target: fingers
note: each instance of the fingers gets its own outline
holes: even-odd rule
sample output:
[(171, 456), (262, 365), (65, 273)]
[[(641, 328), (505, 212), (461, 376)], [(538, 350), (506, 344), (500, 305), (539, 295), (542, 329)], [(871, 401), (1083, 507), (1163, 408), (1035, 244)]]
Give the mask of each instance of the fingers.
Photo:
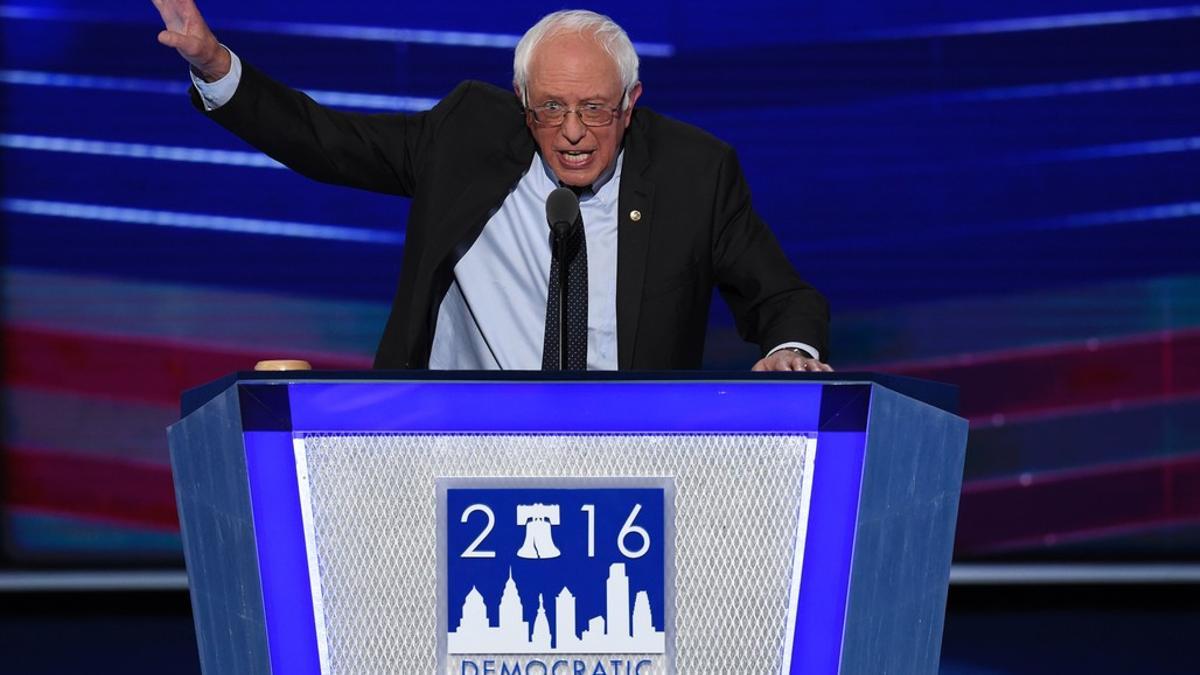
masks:
[(193, 2), (189, 0), (152, 0), (167, 30), (180, 34), (202, 38), (211, 33), (206, 23)]
[(158, 33), (158, 41), (165, 46), (173, 48), (208, 81), (218, 79), (228, 73), (230, 58), (227, 51), (209, 36), (202, 38), (165, 30)]
[(798, 371), (817, 372), (831, 372), (834, 370), (829, 365), (814, 359), (801, 358), (793, 369)]
[(151, 0), (158, 11), (165, 26), (169, 29), (181, 31), (186, 29), (186, 20), (178, 6), (165, 0)]
[(780, 351), (771, 354), (755, 363), (752, 367), (752, 372), (833, 372), (833, 368), (826, 363), (789, 351)]
[(167, 30), (163, 30), (157, 35), (159, 43), (177, 50), (186, 58), (191, 61), (196, 65), (193, 59), (198, 59), (204, 54), (204, 42), (199, 38), (174, 32)]

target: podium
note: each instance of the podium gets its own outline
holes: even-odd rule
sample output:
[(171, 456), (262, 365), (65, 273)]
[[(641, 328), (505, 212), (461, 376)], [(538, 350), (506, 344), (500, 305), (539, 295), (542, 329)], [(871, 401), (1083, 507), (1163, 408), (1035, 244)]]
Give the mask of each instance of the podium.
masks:
[(171, 460), (202, 668), (205, 673), (453, 673), (457, 675), (648, 675), (652, 673), (936, 673), (968, 424), (954, 414), (956, 390), (945, 385), (871, 374), (596, 373), (546, 379), (540, 373), (239, 373), (184, 394), (182, 419), (169, 429)]

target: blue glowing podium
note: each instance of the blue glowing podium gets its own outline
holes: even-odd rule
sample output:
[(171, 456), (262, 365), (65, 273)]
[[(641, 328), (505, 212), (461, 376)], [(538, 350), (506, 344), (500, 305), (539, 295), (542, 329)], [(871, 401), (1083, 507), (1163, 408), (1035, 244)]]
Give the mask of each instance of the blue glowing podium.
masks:
[(204, 673), (453, 673), (457, 675), (649, 675), (653, 673), (936, 673), (968, 424), (955, 413), (956, 390), (935, 383), (869, 374), (597, 374), (547, 379), (537, 373), (239, 373), (184, 394), (182, 419), (169, 429), (171, 458), (201, 662)]

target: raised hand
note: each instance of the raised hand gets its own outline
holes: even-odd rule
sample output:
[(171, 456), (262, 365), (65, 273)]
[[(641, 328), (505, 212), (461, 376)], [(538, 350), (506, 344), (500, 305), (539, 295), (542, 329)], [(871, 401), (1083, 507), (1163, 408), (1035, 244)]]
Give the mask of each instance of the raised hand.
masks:
[(158, 41), (163, 45), (174, 48), (192, 67), (203, 79), (210, 82), (219, 79), (229, 72), (230, 66), (229, 52), (219, 44), (192, 0), (151, 0), (158, 10), (166, 28), (158, 34)]

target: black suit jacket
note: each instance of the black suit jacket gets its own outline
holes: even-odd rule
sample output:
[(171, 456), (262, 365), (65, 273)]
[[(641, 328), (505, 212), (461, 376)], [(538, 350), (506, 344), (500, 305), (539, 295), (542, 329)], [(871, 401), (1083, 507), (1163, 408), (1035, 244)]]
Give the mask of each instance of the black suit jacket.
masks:
[[(319, 181), (412, 197), (402, 269), (392, 309), (374, 361), (377, 368), (427, 368), (437, 311), (450, 284), (453, 267), (530, 164), (537, 147), (526, 126), (520, 102), (512, 92), (479, 82), (464, 82), (430, 111), (411, 115), (358, 115), (331, 110), (272, 80), (243, 61), (243, 76), (232, 100), (208, 114), (220, 124), (295, 171)], [(732, 148), (707, 133), (643, 108), (636, 108), (624, 139), (624, 158), (619, 195), (617, 298), (618, 365), (622, 369), (698, 368), (701, 362), (712, 287), (716, 286), (732, 308), (741, 336), (766, 350), (785, 341), (801, 341), (827, 353), (828, 310), (823, 296), (797, 276), (769, 229), (752, 209), (749, 192)], [(193, 102), (203, 109), (193, 88)]]

